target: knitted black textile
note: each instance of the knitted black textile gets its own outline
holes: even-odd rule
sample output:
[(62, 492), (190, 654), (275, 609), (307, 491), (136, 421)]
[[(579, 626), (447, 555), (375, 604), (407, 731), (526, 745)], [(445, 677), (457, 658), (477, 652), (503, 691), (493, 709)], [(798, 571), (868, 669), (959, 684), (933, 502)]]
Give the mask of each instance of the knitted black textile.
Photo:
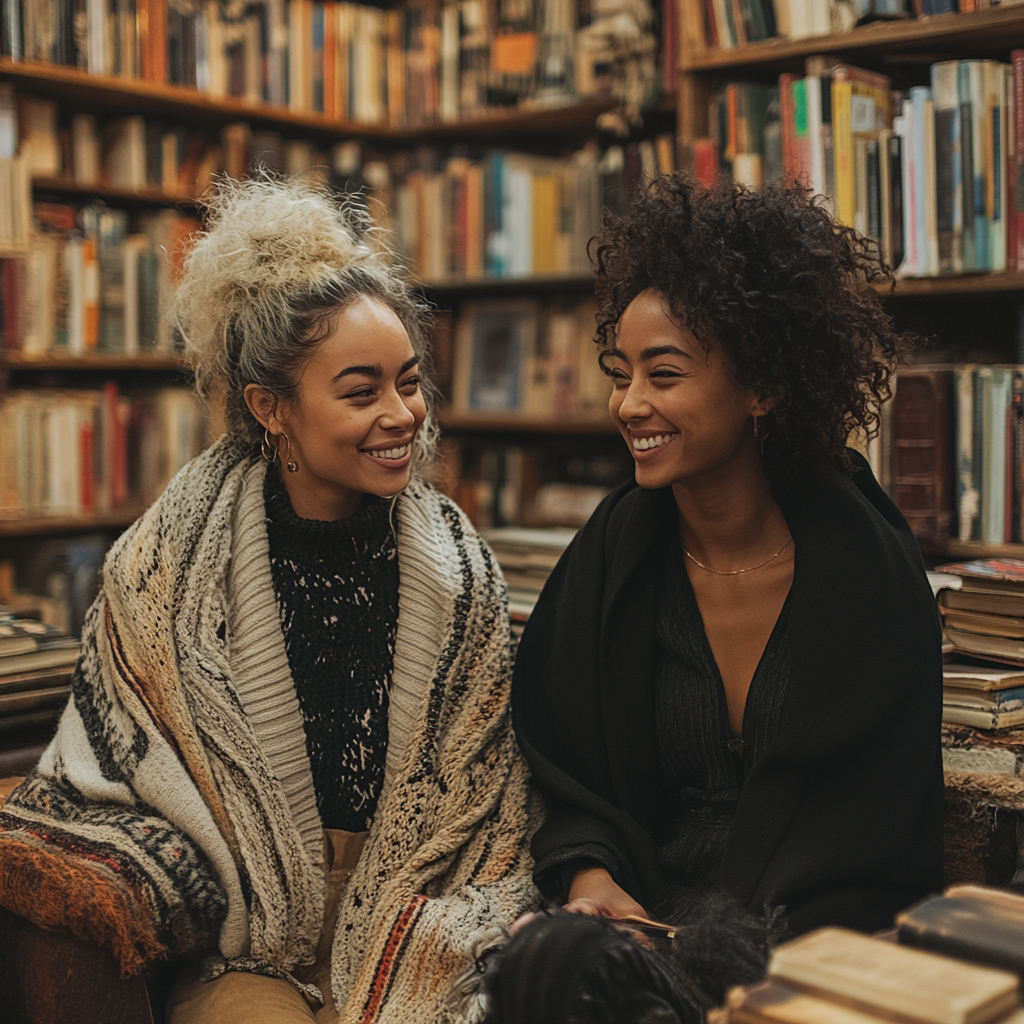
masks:
[(358, 832), (369, 829), (383, 783), (388, 737), (388, 711), (398, 614), (399, 573), (396, 541), (390, 522), (390, 502), (367, 495), (355, 516), (332, 523), (301, 518), (295, 513), (277, 471), (272, 467), (266, 474), (264, 494), (272, 575), (289, 663), (303, 717), (317, 803), (323, 827)]

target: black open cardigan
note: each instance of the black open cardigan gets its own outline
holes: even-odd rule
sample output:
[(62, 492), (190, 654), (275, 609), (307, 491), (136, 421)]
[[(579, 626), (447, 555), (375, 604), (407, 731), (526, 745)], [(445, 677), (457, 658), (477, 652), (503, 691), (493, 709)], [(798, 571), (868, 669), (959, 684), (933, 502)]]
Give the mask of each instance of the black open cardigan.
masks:
[[(942, 886), (941, 651), (937, 612), (915, 541), (900, 512), (880, 488), (863, 459), (854, 453), (852, 476), (831, 468), (806, 473), (797, 481), (777, 481), (773, 488), (796, 543), (789, 626), (792, 667), (779, 735), (747, 778), (737, 807), (719, 880), (754, 912), (782, 904), (794, 934), (829, 923), (870, 931), (890, 927), (895, 912)], [(657, 813), (658, 775), (653, 704), (658, 563), (678, 512), (669, 489), (646, 492), (631, 482), (607, 497), (574, 540), (550, 576), (521, 640), (513, 681), (513, 715), (518, 738), (550, 813), (532, 844), (537, 861), (558, 850), (599, 842), (619, 860), (623, 888), (649, 909), (660, 903), (662, 885), (652, 834)]]

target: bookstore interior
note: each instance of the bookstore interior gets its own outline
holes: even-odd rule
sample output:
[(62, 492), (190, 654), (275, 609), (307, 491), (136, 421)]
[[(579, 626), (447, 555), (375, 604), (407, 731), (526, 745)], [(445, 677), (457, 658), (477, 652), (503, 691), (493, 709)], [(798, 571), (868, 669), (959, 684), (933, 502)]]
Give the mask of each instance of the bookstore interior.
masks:
[(1024, 810), (1024, 2), (986, 0), (383, 0), (382, 7), (326, 0), (0, 0), (0, 778), (25, 774), (43, 752), (68, 696), (82, 628), (108, 547), (224, 427), (191, 393), (191, 370), (168, 314), (189, 239), (203, 224), (205, 195), (220, 175), (240, 179), (258, 172), (303, 176), (355, 204), (383, 231), (434, 309), (432, 366), (439, 398), (440, 455), (432, 481), (459, 504), (490, 544), (507, 580), (513, 632), (518, 635), (557, 559), (606, 494), (631, 476), (633, 463), (608, 415), (609, 382), (594, 358), (594, 275), (587, 248), (605, 209), (620, 210), (631, 189), (680, 169), (709, 184), (723, 175), (752, 189), (781, 178), (826, 196), (838, 221), (878, 240), (896, 274), (879, 295), (895, 321), (927, 342), (900, 368), (876, 438), (853, 440), (912, 527), (929, 570), (944, 629), (943, 757), (946, 773), (947, 893), (905, 912), (885, 938), (826, 929), (777, 948), (764, 983), (732, 991), (712, 1021), (859, 1024), (888, 1020), (965, 1024), (1024, 1020), (1017, 982), (1024, 969), (1024, 899), (1004, 887), (1021, 884)]

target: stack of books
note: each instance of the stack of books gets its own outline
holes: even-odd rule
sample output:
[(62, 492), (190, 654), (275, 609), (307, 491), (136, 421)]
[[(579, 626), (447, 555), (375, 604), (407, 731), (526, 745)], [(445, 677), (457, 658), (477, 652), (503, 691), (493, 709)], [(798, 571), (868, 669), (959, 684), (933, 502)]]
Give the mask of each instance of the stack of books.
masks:
[(514, 634), (518, 640), (548, 577), (574, 536), (575, 530), (561, 529), (495, 528), (482, 531), (482, 535), (493, 551), (508, 585), (509, 609)]
[(31, 619), (8, 617), (0, 617), (0, 736), (21, 730), (48, 725), (56, 721), (70, 693), (72, 673), (80, 651), (80, 643), (53, 626)]
[[(945, 896), (929, 898), (898, 918), (898, 944), (838, 928), (824, 928), (778, 947), (771, 957), (766, 980), (754, 986), (732, 989), (723, 1008), (708, 1015), (709, 1024), (881, 1024), (882, 1020), (934, 1024), (1019, 1024), (1024, 1018), (1020, 1005), (1017, 971), (1024, 965), (1024, 898), (978, 887), (957, 887)], [(942, 949), (949, 957), (925, 949)]]
[(950, 584), (938, 592), (938, 603), (946, 640), (950, 644), (955, 659), (944, 665), (944, 722), (984, 729), (1008, 728), (1024, 724), (1024, 562), (992, 559), (948, 564), (939, 568)]

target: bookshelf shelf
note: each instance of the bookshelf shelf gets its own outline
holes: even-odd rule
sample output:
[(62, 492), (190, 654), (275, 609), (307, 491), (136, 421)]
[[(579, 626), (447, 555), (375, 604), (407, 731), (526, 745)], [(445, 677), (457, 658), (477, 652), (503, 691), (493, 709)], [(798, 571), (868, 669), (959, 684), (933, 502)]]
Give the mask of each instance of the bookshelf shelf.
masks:
[(215, 98), (194, 89), (108, 75), (95, 75), (75, 69), (41, 62), (18, 61), (0, 57), (0, 80), (11, 80), (28, 92), (72, 103), (77, 110), (92, 107), (104, 113), (119, 112), (185, 120), (190, 123), (223, 124), (233, 120), (244, 120), (259, 127), (331, 138), (347, 137), (405, 146), (420, 141), (468, 140), (493, 140), (526, 135), (558, 136), (575, 135), (593, 130), (596, 117), (613, 106), (610, 98), (596, 98), (569, 105), (516, 108), (479, 117), (406, 129), (393, 129), (383, 124), (331, 121), (319, 114), (303, 113), (265, 104), (250, 104), (234, 98)]
[(67, 178), (34, 176), (32, 182), (34, 193), (55, 194), (68, 198), (98, 198), (136, 206), (183, 206), (194, 207), (198, 205), (196, 199), (190, 196), (169, 194), (159, 189), (128, 190), (115, 187), (103, 183), (89, 184), (80, 184)]
[(931, 560), (1002, 558), (1024, 560), (1024, 544), (1017, 543), (993, 545), (976, 542), (963, 542), (953, 539), (942, 541), (920, 542), (922, 553)]
[(172, 356), (135, 356), (94, 354), (82, 356), (28, 356), (18, 353), (7, 353), (0, 361), (0, 369), (44, 371), (49, 370), (74, 370), (121, 371), (125, 370), (168, 371), (187, 371), (190, 367), (185, 359)]
[(454, 432), (458, 431), (551, 434), (617, 434), (615, 426), (607, 416), (582, 418), (536, 418), (515, 414), (486, 414), (482, 413), (464, 414), (441, 412), (440, 424), (443, 429)]
[(883, 297), (907, 298), (911, 297), (932, 298), (947, 296), (963, 296), (977, 294), (1020, 291), (1024, 289), (1024, 273), (1016, 272), (1004, 272), (929, 278), (905, 278), (897, 281), (894, 290), (887, 285), (881, 285), (876, 288)]
[(12, 518), (0, 518), (0, 538), (7, 537), (36, 536), (85, 532), (102, 529), (122, 529), (134, 522), (145, 510), (144, 508), (132, 508), (103, 513), (73, 516), (55, 516)]
[(579, 275), (550, 275), (514, 278), (484, 278), (469, 280), (456, 280), (423, 282), (421, 286), (424, 290), (440, 295), (466, 297), (478, 295), (529, 294), (540, 292), (577, 291), (593, 291), (595, 277), (591, 274)]
[[(681, 56), (681, 69), (685, 72), (707, 72), (740, 68), (773, 70), (816, 54), (848, 53), (859, 58), (880, 54), (896, 55), (901, 51), (929, 50), (948, 42), (958, 56), (966, 56), (970, 50), (984, 51), (990, 49), (1007, 50), (1024, 41), (1024, 7), (1014, 6), (966, 13), (941, 14), (902, 21), (879, 21), (855, 28), (847, 32), (799, 39), (777, 38), (730, 49), (695, 48), (690, 53), (684, 46)], [(930, 55), (929, 62), (940, 59)]]

